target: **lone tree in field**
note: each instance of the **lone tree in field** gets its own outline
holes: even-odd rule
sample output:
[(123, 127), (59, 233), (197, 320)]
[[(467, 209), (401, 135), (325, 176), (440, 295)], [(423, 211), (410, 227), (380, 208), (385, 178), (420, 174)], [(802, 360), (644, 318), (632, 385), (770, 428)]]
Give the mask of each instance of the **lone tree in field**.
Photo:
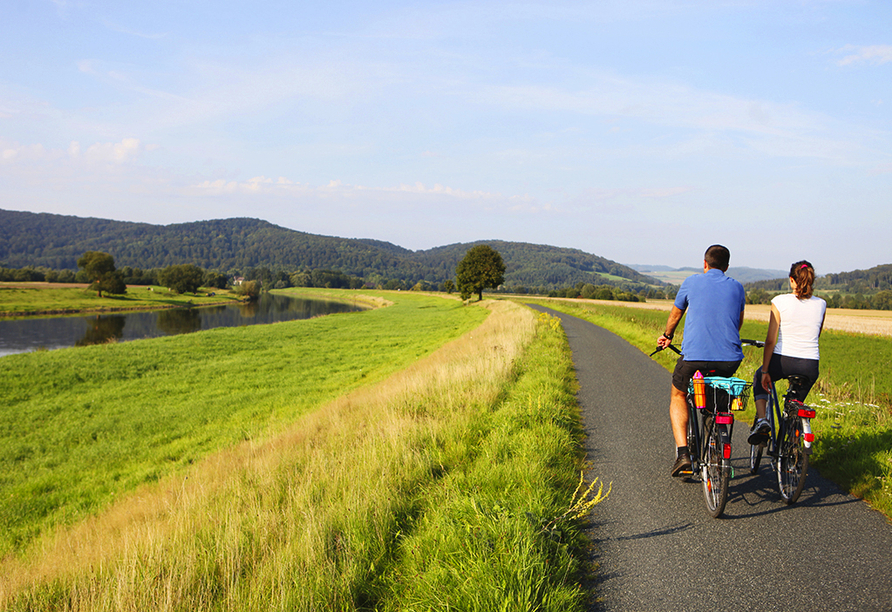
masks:
[(123, 280), (123, 275), (116, 270), (113, 257), (108, 253), (93, 251), (87, 251), (77, 262), (78, 267), (83, 268), (91, 282), (90, 289), (97, 291), (98, 296), (102, 297), (103, 290), (108, 294), (126, 294), (126, 286)]
[(456, 270), (456, 277), (457, 285), (463, 300), (474, 294), (478, 294), (478, 299), (482, 301), (482, 293), (484, 288), (496, 288), (504, 282), (505, 265), (499, 253), (487, 245), (477, 245), (468, 250), (465, 256), (458, 264)]
[(159, 280), (160, 284), (174, 291), (179, 294), (188, 293), (196, 293), (203, 283), (205, 274), (202, 269), (192, 264), (170, 265), (159, 273)]

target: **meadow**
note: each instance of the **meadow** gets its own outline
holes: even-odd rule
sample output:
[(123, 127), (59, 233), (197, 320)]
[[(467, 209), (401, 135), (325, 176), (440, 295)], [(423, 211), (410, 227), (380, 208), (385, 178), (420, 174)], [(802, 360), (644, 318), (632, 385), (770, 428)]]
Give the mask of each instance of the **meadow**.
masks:
[(88, 289), (86, 285), (57, 285), (36, 283), (0, 283), (0, 316), (6, 317), (23, 316), (71, 314), (87, 312), (110, 312), (126, 310), (170, 308), (189, 306), (204, 306), (238, 301), (241, 298), (231, 291), (215, 289), (211, 291), (216, 295), (210, 296), (206, 291), (195, 295), (189, 294), (176, 294), (163, 287), (130, 286), (126, 294), (98, 296), (96, 291)]
[(393, 302), (388, 308), (261, 327), (218, 330), (153, 340), (4, 357), (10, 388), (0, 422), (3, 562), (0, 568), (0, 606), (12, 610), (176, 610), (505, 609), (579, 610), (586, 595), (579, 586), (577, 511), (599, 500), (585, 487), (575, 493), (582, 463), (572, 364), (559, 324), (506, 301), (467, 306), (456, 300), (404, 293), (384, 296)]
[[(865, 500), (888, 517), (892, 517), (892, 367), (892, 343), (887, 335), (858, 333), (825, 329), (821, 337), (821, 376), (807, 401), (819, 411), (812, 423), (817, 442), (811, 460), (823, 476), (837, 483), (845, 490)], [(655, 348), (656, 340), (664, 330), (668, 314), (665, 310), (641, 308), (623, 305), (565, 300), (542, 300), (542, 304), (592, 322), (617, 334), (649, 355)], [(762, 358), (761, 348), (744, 347), (745, 358), (736, 375), (750, 381)], [(742, 338), (765, 340), (768, 322), (755, 318), (745, 320), (741, 333)], [(653, 357), (671, 372), (677, 359), (676, 354), (666, 350)], [(746, 410), (736, 418), (743, 423), (752, 424), (755, 413), (751, 400)], [(680, 346), (683, 333), (683, 320), (674, 344)], [(780, 382), (777, 391), (783, 395), (786, 383)]]

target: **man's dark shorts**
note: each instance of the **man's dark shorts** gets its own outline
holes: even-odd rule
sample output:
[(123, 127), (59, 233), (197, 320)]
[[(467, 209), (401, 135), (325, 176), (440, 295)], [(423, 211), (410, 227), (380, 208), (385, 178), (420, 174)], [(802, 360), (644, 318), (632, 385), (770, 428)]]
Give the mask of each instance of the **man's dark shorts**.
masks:
[(713, 376), (730, 377), (734, 375), (741, 362), (740, 360), (734, 361), (686, 361), (679, 357), (673, 374), (672, 381), (674, 387), (686, 393), (691, 379), (698, 370), (705, 376)]

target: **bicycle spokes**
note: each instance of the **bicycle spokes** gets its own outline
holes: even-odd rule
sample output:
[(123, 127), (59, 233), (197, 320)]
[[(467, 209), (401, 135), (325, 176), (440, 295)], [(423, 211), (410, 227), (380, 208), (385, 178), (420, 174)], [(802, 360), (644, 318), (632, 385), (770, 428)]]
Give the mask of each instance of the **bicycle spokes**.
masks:
[(779, 441), (778, 455), (776, 464), (778, 484), (782, 499), (788, 504), (794, 503), (799, 497), (803, 489), (808, 467), (808, 455), (810, 451), (810, 443), (806, 448), (805, 435), (806, 428), (810, 431), (810, 424), (807, 419), (797, 419), (798, 422), (788, 423), (784, 434)]

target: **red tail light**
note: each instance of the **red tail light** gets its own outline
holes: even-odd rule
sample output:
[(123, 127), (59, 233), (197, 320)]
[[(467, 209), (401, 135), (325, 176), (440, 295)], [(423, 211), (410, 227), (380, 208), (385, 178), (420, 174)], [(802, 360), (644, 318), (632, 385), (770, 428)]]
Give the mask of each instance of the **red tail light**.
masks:
[(731, 446), (730, 444), (727, 444), (723, 445), (723, 458), (726, 459), (730, 459), (731, 457)]
[(807, 433), (803, 435), (805, 442), (809, 443), (813, 443), (815, 439), (815, 435), (812, 433)]
[(816, 410), (807, 408), (800, 408), (798, 411), (798, 416), (804, 418), (815, 418), (816, 414)]
[(732, 424), (734, 419), (732, 414), (728, 413), (718, 413), (715, 418), (715, 423), (722, 425), (728, 425)]

